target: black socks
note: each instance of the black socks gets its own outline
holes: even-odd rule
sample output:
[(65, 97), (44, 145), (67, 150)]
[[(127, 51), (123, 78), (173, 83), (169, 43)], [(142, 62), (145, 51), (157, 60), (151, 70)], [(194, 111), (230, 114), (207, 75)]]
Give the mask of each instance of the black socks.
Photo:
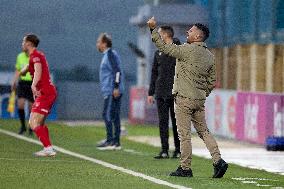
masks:
[(26, 130), (25, 121), (25, 113), (24, 109), (18, 109), (18, 113), (21, 124), (21, 130)]

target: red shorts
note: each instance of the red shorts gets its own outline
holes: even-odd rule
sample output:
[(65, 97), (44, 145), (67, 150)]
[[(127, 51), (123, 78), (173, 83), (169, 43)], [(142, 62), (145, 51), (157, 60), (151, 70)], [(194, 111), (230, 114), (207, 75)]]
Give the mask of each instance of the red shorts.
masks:
[(41, 90), (41, 96), (39, 96), (36, 98), (34, 103), (33, 103), (31, 112), (33, 112), (45, 115), (46, 117), (49, 114), (52, 107), (56, 99), (57, 95), (57, 93), (55, 87), (51, 87), (46, 90)]

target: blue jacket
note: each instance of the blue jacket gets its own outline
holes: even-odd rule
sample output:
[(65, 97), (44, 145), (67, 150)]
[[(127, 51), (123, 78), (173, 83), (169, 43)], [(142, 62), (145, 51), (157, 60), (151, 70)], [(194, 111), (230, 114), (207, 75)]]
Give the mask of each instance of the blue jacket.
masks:
[(121, 95), (124, 91), (124, 76), (123, 72), (121, 68), (121, 62), (120, 58), (117, 53), (117, 52), (111, 49), (109, 49), (104, 52), (100, 67), (100, 79), (101, 91), (104, 97), (108, 96), (113, 94), (113, 89), (118, 88)]

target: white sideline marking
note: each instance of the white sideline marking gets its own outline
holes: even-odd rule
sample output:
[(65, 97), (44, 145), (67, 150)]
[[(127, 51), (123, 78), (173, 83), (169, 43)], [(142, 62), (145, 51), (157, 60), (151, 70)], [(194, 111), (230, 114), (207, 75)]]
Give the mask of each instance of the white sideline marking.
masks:
[[(164, 185), (172, 188), (179, 189), (192, 189), (187, 187), (170, 183), (166, 181), (162, 180), (146, 175), (142, 173), (137, 172), (121, 167), (93, 158), (77, 153), (73, 152), (57, 146), (53, 146), (53, 148), (57, 151), (77, 158), (86, 160), (103, 166), (114, 170), (117, 170), (124, 173), (129, 174), (133, 176), (142, 178), (149, 181), (160, 185)], [(0, 128), (0, 133), (2, 133), (25, 141), (39, 145), (41, 145), (41, 143), (39, 141), (23, 136), (17, 134), (12, 132), (1, 129)]]
[(231, 179), (236, 180), (243, 181), (248, 180), (252, 180), (267, 181), (272, 181), (277, 182), (278, 180), (264, 178), (260, 178), (246, 177), (234, 177)]
[(145, 153), (131, 149), (122, 149), (123, 151), (128, 153), (137, 155), (146, 156), (151, 156), (154, 154), (146, 153)]
[(244, 177), (246, 178), (240, 177), (236, 177), (238, 178), (232, 178), (232, 180), (237, 180), (245, 184), (255, 184), (255, 186), (262, 187), (270, 187), (273, 185), (260, 184), (256, 181), (270, 181), (277, 182), (278, 180), (269, 179), (265, 178), (256, 178)]

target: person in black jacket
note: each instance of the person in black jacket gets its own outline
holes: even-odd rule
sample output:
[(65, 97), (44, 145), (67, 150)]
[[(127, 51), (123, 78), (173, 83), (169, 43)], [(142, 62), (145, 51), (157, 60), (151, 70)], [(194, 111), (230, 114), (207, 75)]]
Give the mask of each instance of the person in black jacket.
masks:
[[(151, 80), (150, 87), (148, 93), (148, 103), (153, 105), (154, 101), (154, 96), (155, 96), (157, 103), (159, 122), (159, 126), (162, 149), (158, 156), (153, 158), (160, 159), (169, 158), (169, 141), (169, 111), (171, 116), (174, 139), (175, 149), (172, 158), (176, 158), (180, 157), (180, 142), (178, 136), (175, 116), (174, 109), (174, 98), (172, 92), (175, 71), (176, 59), (165, 54), (157, 50), (155, 53), (154, 58), (152, 69)], [(169, 26), (162, 26), (158, 29), (160, 34), (165, 43), (173, 43), (180, 45), (179, 39), (173, 38), (174, 34), (173, 28)]]

